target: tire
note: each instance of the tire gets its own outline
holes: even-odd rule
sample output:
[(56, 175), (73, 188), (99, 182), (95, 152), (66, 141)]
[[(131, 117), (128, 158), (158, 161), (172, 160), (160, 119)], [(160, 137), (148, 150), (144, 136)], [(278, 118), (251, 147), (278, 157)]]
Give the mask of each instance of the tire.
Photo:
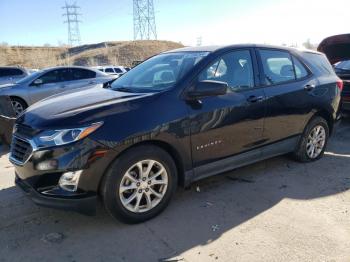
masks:
[(11, 100), (12, 105), (16, 116), (17, 117), (28, 107), (26, 103), (21, 99), (20, 98), (12, 97)]
[[(328, 142), (329, 136), (329, 127), (327, 121), (323, 118), (318, 116), (311, 119), (307, 125), (301, 137), (296, 150), (293, 155), (295, 159), (300, 162), (311, 162), (316, 161), (323, 157)], [(309, 143), (313, 144), (312, 139), (309, 138), (316, 133), (311, 132), (316, 132), (318, 127), (320, 127), (319, 131), (320, 137), (324, 130), (324, 142), (322, 148), (321, 147), (322, 143), (318, 143), (317, 149), (315, 149), (315, 156), (310, 153), (312, 146), (310, 147)], [(313, 140), (317, 142), (317, 139)]]
[[(177, 169), (173, 160), (169, 154), (161, 148), (150, 145), (142, 145), (129, 150), (115, 160), (107, 172), (102, 182), (101, 189), (102, 198), (105, 208), (110, 215), (120, 221), (129, 224), (141, 223), (154, 217), (161, 213), (168, 205), (177, 187)], [(152, 166), (151, 172), (147, 172), (149, 166)], [(142, 176), (148, 177), (145, 181), (142, 180)], [(157, 193), (158, 196), (162, 195), (162, 198), (158, 197), (152, 193)], [(129, 187), (133, 189), (127, 190), (124, 189)], [(150, 184), (155, 182), (155, 186)], [(126, 203), (133, 199), (129, 204)], [(151, 179), (152, 175), (156, 177)], [(161, 174), (157, 176), (154, 174)]]

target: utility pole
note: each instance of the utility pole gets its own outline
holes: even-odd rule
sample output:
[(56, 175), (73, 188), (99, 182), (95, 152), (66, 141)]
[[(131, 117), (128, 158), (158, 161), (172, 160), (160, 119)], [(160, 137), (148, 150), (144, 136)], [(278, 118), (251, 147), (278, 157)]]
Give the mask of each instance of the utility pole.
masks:
[(201, 35), (200, 37), (197, 38), (197, 45), (198, 47), (202, 46), (203, 39)]
[(157, 35), (155, 17), (154, 7), (153, 0), (133, 0), (133, 10), (134, 32), (134, 40), (157, 40)]
[(73, 46), (80, 45), (81, 43), (81, 39), (79, 27), (79, 23), (81, 23), (81, 21), (77, 18), (82, 15), (77, 12), (81, 8), (74, 2), (73, 4), (69, 4), (65, 1), (65, 6), (61, 8), (64, 9), (65, 14), (64, 12), (63, 16), (67, 19), (63, 22), (68, 24), (68, 42), (69, 46)]

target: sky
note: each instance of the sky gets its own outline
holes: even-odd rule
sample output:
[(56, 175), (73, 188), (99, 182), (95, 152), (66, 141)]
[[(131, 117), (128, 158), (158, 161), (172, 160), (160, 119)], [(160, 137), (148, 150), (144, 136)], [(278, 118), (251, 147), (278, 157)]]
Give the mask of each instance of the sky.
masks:
[[(158, 39), (179, 42), (191, 46), (196, 45), (198, 37), (202, 38), (202, 45), (213, 45), (243, 43), (259, 43), (295, 45), (300, 46), (309, 39), (313, 43), (318, 43), (328, 36), (350, 32), (349, 18), (350, 0), (154, 0)], [(62, 6), (66, 4), (64, 0), (0, 0), (0, 43), (4, 42), (14, 45), (42, 45), (46, 44), (55, 45), (67, 43), (67, 25), (63, 23), (64, 19)], [(81, 8), (82, 15), (80, 27), (82, 43), (86, 44), (111, 41), (133, 40), (133, 31), (132, 0), (75, 0)], [(75, 1), (67, 0), (69, 4)]]

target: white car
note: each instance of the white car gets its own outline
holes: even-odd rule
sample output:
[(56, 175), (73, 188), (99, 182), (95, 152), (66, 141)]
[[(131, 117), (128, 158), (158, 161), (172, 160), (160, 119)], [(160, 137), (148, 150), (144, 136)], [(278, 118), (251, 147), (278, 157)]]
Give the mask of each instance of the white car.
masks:
[(27, 70), (23, 68), (19, 67), (0, 67), (0, 84), (7, 84), (14, 83), (19, 80), (25, 77), (29, 74)]
[(110, 75), (115, 75), (119, 77), (124, 74), (128, 72), (128, 71), (125, 67), (121, 66), (115, 66), (111, 65), (109, 66), (101, 66), (93, 67), (93, 68)]

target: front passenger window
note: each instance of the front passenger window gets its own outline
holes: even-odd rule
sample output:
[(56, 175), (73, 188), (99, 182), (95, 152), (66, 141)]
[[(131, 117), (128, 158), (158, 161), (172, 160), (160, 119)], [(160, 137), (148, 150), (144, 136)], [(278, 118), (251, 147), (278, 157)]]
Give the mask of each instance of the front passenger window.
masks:
[(217, 81), (226, 82), (232, 91), (237, 91), (249, 89), (254, 87), (254, 75), (252, 61), (251, 56), (249, 50), (240, 50), (228, 53), (224, 55), (212, 64), (207, 67), (199, 76), (198, 81), (211, 80)]
[(61, 81), (61, 77), (60, 70), (55, 70), (48, 72), (40, 77), (39, 79), (41, 79), (44, 85), (45, 84), (60, 82)]

